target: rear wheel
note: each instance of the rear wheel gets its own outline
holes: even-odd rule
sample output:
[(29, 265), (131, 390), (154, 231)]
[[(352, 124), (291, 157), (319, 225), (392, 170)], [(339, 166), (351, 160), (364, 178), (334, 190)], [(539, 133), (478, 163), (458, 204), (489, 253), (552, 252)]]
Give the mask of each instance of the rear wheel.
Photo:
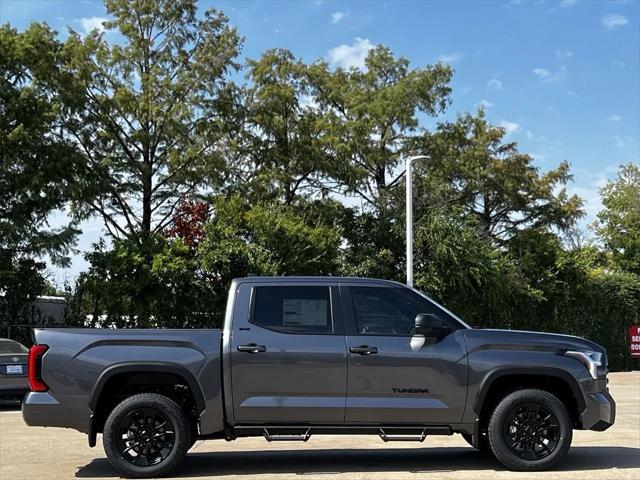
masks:
[(162, 395), (150, 393), (144, 393), (129, 397), (116, 406), (107, 418), (104, 428), (103, 441), (105, 451), (110, 462), (124, 476), (141, 478), (163, 476), (174, 470), (183, 460), (191, 443), (191, 426), (181, 408), (171, 399)]
[(497, 459), (510, 470), (523, 471), (545, 470), (553, 467), (564, 457), (570, 446), (572, 438), (572, 426), (570, 417), (564, 405), (557, 397), (546, 391), (533, 389), (515, 391), (506, 396), (496, 407), (491, 417), (488, 428), (490, 446)]

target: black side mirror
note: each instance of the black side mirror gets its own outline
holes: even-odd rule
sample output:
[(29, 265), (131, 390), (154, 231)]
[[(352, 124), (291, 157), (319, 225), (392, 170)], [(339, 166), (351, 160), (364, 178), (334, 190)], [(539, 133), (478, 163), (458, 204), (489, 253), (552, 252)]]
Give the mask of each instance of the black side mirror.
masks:
[(423, 335), (426, 337), (436, 338), (438, 339), (449, 335), (452, 331), (451, 327), (447, 326), (440, 318), (433, 314), (423, 313), (416, 314), (415, 323), (415, 333), (419, 335)]

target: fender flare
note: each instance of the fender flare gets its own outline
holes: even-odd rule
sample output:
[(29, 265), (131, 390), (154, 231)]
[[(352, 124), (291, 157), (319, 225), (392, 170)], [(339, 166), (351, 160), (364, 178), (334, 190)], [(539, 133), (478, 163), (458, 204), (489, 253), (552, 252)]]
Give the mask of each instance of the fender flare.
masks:
[(164, 362), (123, 362), (106, 368), (100, 375), (91, 392), (88, 406), (92, 412), (94, 412), (104, 388), (105, 384), (115, 375), (125, 373), (168, 373), (176, 375), (184, 379), (194, 396), (199, 415), (205, 410), (206, 406), (203, 392), (198, 382), (194, 376), (186, 367), (174, 363)]
[(568, 372), (559, 368), (547, 367), (506, 367), (496, 369), (490, 372), (483, 380), (477, 394), (473, 407), (474, 411), (479, 415), (488, 392), (495, 381), (500, 378), (505, 376), (520, 375), (531, 375), (541, 377), (551, 377), (561, 380), (567, 384), (575, 397), (580, 412), (584, 411), (586, 407), (583, 393), (576, 379)]

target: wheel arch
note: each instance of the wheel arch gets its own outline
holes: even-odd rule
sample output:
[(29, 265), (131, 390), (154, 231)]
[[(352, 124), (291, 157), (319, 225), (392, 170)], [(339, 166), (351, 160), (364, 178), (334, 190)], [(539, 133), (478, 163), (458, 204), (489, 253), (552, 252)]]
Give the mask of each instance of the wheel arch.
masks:
[[(586, 406), (582, 391), (577, 381), (570, 373), (558, 368), (546, 367), (522, 367), (514, 368), (509, 367), (494, 370), (487, 375), (482, 382), (473, 405), (474, 411), (482, 421), (482, 415), (488, 406), (487, 401), (491, 402), (496, 387), (502, 384), (510, 385), (512, 389), (533, 387), (538, 388), (554, 393), (560, 388), (565, 390), (561, 392), (566, 397), (567, 392), (571, 393), (571, 398), (559, 398), (567, 406), (574, 421), (580, 418), (580, 414), (585, 410)], [(567, 401), (571, 402), (571, 400), (575, 401), (575, 405), (567, 405)]]
[(183, 380), (191, 394), (199, 415), (203, 413), (206, 407), (205, 398), (201, 388), (194, 375), (185, 367), (178, 364), (167, 362), (124, 362), (109, 367), (101, 373), (90, 394), (88, 406), (91, 412), (89, 438), (89, 444), (92, 448), (96, 443), (96, 438), (99, 428), (97, 410), (100, 405), (100, 400), (104, 397), (105, 391), (105, 387), (114, 377), (123, 375), (128, 376), (148, 374), (168, 374)]

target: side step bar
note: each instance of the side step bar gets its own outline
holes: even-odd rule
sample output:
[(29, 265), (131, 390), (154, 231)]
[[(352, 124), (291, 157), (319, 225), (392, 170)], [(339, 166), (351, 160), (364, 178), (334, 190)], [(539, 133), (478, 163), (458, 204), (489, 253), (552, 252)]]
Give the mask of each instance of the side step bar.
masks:
[(451, 435), (455, 432), (449, 426), (407, 425), (327, 425), (275, 424), (273, 425), (238, 425), (227, 431), (224, 439), (233, 440), (239, 437), (249, 437), (262, 436), (268, 441), (299, 441), (306, 442), (314, 434), (378, 435), (384, 442), (401, 441), (412, 441), (423, 442), (427, 436), (436, 435)]
[(268, 442), (277, 441), (300, 441), (304, 442), (308, 441), (311, 435), (310, 428), (307, 428), (305, 432), (300, 434), (278, 434), (270, 433), (268, 429), (264, 427), (263, 432), (264, 437)]
[(385, 442), (402, 441), (416, 441), (422, 443), (426, 439), (427, 435), (427, 429), (422, 429), (419, 433), (414, 435), (410, 434), (387, 434), (382, 428), (378, 428), (378, 433), (379, 437)]

